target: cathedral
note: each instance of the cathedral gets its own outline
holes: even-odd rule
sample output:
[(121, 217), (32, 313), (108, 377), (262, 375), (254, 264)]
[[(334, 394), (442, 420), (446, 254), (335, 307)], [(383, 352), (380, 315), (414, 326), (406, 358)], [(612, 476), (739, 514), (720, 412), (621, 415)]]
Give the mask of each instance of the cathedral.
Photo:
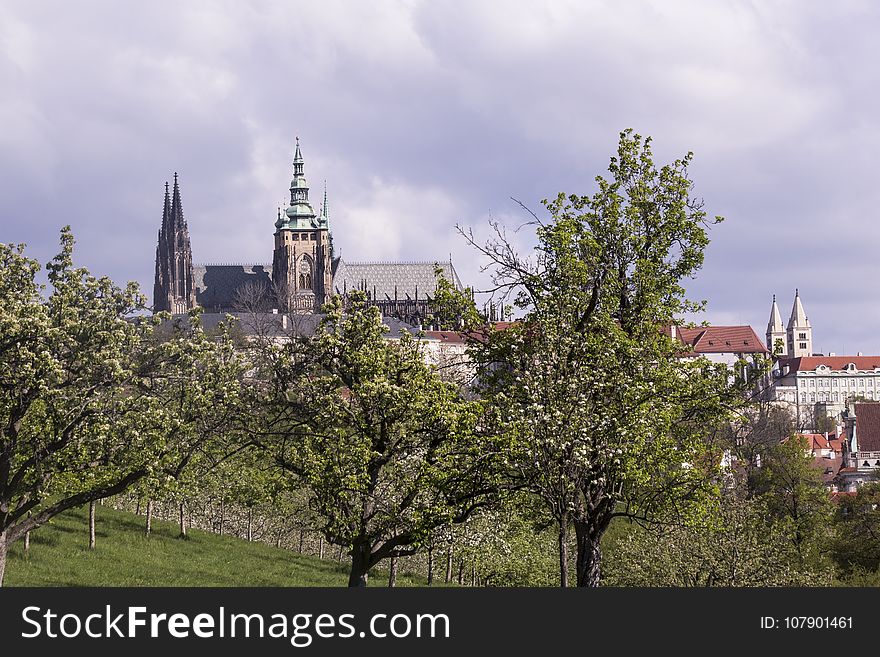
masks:
[(314, 210), (309, 198), (309, 188), (304, 173), (304, 162), (297, 137), (290, 188), (290, 205), (285, 209), (279, 208), (274, 225), (274, 249), (271, 263), (239, 264), (194, 264), (188, 228), (183, 213), (179, 180), (175, 172), (172, 190), (166, 182), (162, 221), (156, 252), (153, 310), (180, 314), (198, 306), (211, 313), (233, 313), (252, 309), (259, 301), (267, 312), (296, 313), (316, 313), (334, 294), (346, 299), (353, 290), (360, 290), (386, 315), (414, 325), (420, 325), (429, 318), (437, 280), (435, 271), (439, 266), (444, 277), (461, 291), (462, 285), (451, 261), (401, 262), (347, 262), (334, 252), (326, 188), (319, 212)]

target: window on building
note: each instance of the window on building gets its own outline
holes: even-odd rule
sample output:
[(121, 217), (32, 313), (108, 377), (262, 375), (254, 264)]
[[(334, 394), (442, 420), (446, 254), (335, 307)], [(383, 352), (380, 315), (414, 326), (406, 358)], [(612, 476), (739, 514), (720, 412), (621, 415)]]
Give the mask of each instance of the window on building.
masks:
[(858, 384), (859, 387), (862, 388), (864, 387), (865, 383), (863, 379), (859, 379)]
[(800, 343), (799, 344), (799, 348), (802, 349), (806, 349), (807, 347), (806, 343), (802, 342)]
[(302, 235), (301, 233), (301, 238), (303, 241), (307, 241), (309, 239), (307, 233), (303, 233)]
[(299, 239), (299, 234), (292, 234), (291, 239), (294, 241), (298, 241)]
[(807, 338), (807, 334), (803, 332), (801, 333), (799, 333), (799, 340), (806, 340)]
[(806, 403), (807, 399), (807, 397), (806, 393), (801, 393), (801, 402)]
[(810, 402), (814, 402), (816, 401), (816, 397), (815, 393), (811, 393), (810, 396)]
[(835, 391), (832, 395), (833, 401), (836, 402), (838, 401), (838, 393), (836, 392)]
[(312, 233), (310, 234), (310, 238), (312, 241), (316, 241), (317, 239), (317, 233)]

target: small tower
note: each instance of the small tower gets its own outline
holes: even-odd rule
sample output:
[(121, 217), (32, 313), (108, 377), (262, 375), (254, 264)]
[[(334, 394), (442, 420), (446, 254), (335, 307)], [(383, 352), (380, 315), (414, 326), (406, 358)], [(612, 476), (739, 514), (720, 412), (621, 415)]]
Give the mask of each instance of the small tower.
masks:
[(770, 317), (768, 324), (766, 335), (766, 345), (771, 354), (775, 358), (784, 357), (788, 355), (788, 345), (786, 332), (781, 318), (781, 314), (776, 299), (776, 295), (773, 295)]
[(791, 314), (787, 328), (787, 338), (788, 354), (793, 357), (809, 356), (813, 354), (812, 330), (799, 296), (799, 292), (796, 288), (796, 294)]
[(332, 293), (331, 250), (328, 218), (325, 210), (318, 216), (310, 204), (308, 196), (309, 187), (303, 173), (304, 163), (297, 137), (293, 163), (294, 173), (290, 188), (290, 206), (280, 213), (275, 223), (275, 243), (272, 276), (279, 304), (284, 311), (313, 312), (319, 310)]
[(192, 255), (188, 230), (183, 214), (178, 178), (176, 171), (174, 177), (173, 193), (169, 199), (168, 182), (165, 183), (165, 192), (162, 223), (159, 233), (157, 246), (153, 304), (154, 312), (167, 311), (174, 313), (186, 313), (196, 305), (193, 282)]

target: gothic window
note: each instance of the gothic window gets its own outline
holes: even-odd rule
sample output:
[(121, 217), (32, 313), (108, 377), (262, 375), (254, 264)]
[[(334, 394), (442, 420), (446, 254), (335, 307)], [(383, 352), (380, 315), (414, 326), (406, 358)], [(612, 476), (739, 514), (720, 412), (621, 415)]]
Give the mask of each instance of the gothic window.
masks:
[(307, 257), (303, 257), (300, 261), (299, 268), (299, 288), (305, 290), (312, 289), (312, 275), (311, 271), (312, 269), (310, 261)]
[(806, 340), (807, 338), (807, 334), (805, 333), (799, 333), (799, 340)]

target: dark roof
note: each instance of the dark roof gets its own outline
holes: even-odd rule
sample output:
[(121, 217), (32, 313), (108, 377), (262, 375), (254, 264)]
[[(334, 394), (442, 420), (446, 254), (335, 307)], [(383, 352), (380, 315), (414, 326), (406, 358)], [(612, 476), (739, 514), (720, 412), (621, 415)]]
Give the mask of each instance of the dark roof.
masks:
[(756, 334), (750, 325), (740, 326), (713, 326), (690, 328), (676, 327), (676, 337), (685, 344), (690, 346), (695, 353), (766, 353), (767, 351), (762, 341)]
[(857, 442), (859, 451), (865, 451), (880, 452), (880, 403), (861, 403), (854, 406), (856, 421), (856, 428)]
[[(316, 313), (294, 313), (290, 314), (276, 313), (249, 313), (241, 312), (219, 313), (204, 312), (200, 315), (203, 328), (210, 330), (215, 328), (230, 316), (234, 317), (239, 329), (249, 336), (260, 335), (272, 337), (311, 336), (314, 332), (325, 315)], [(405, 331), (416, 334), (418, 329), (400, 320), (390, 317), (382, 317), (383, 324), (389, 328), (386, 338), (397, 339)], [(174, 321), (186, 320), (186, 315), (174, 315)]]
[(249, 283), (263, 285), (267, 291), (271, 289), (271, 280), (272, 266), (268, 264), (199, 264), (193, 266), (193, 284), (195, 291), (196, 303), (208, 311), (222, 311), (240, 308), (241, 304), (236, 302), (237, 292)]
[(334, 287), (337, 293), (364, 288), (371, 294), (375, 288), (376, 300), (394, 299), (419, 298), (423, 299), (428, 295), (433, 296), (436, 289), (435, 267), (439, 265), (445, 277), (459, 290), (464, 288), (451, 262), (348, 262), (341, 260), (338, 264), (334, 277)]
[(804, 357), (792, 357), (779, 359), (780, 370), (783, 366), (788, 365), (791, 372), (804, 371), (813, 371), (822, 364), (833, 370), (845, 371), (850, 363), (854, 364), (857, 370), (870, 371), (880, 367), (880, 356), (806, 356)]

